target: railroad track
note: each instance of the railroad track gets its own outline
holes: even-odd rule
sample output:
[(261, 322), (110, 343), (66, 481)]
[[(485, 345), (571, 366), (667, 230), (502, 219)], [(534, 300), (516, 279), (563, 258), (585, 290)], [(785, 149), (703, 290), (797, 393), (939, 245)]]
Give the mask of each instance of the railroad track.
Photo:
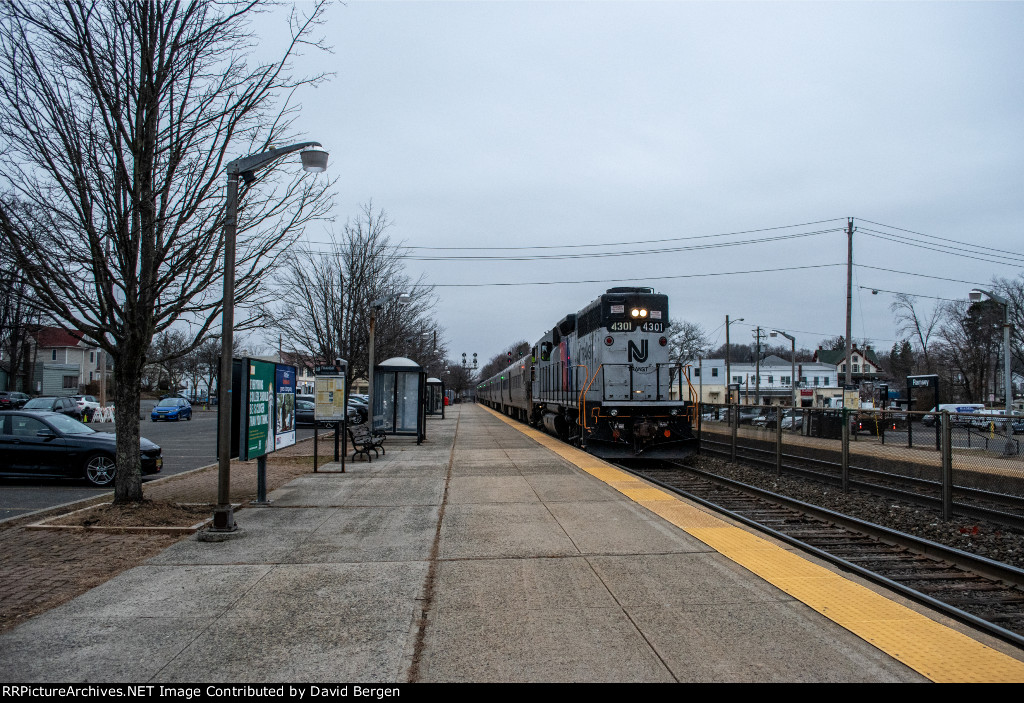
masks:
[(621, 465), (623, 469), (785, 541), (971, 625), (1019, 646), (1024, 646), (1024, 570), (892, 530), (675, 463), (647, 461)]
[[(942, 486), (938, 481), (850, 466), (850, 486), (880, 495), (884, 495), (931, 508), (939, 508), (942, 502)], [(958, 514), (1018, 528), (1024, 528), (1024, 498), (988, 490), (958, 486), (954, 489), (957, 497), (953, 504), (954, 511)], [(838, 463), (800, 455), (786, 453), (782, 456), (784, 463), (781, 469), (787, 474), (805, 477), (837, 485), (842, 485), (841, 468)], [(775, 466), (775, 450), (744, 445), (737, 448), (737, 458), (743, 461), (769, 466)], [(729, 444), (705, 439), (702, 443), (702, 451), (724, 457), (730, 456)]]

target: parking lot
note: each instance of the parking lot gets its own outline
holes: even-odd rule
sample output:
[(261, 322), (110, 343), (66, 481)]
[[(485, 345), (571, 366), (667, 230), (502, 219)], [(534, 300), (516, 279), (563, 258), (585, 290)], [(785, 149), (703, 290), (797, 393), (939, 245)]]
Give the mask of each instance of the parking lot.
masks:
[[(203, 410), (201, 405), (194, 406), (193, 420), (189, 421), (167, 422), (151, 422), (150, 413), (157, 401), (144, 399), (140, 405), (140, 435), (162, 447), (163, 467), (161, 473), (143, 477), (144, 482), (163, 476), (171, 475), (217, 463), (217, 409)], [(110, 490), (90, 486), (83, 480), (0, 478), (0, 520), (101, 494)], [(298, 427), (295, 439), (300, 440), (313, 436), (313, 427)], [(89, 423), (97, 431), (113, 431), (113, 425)]]

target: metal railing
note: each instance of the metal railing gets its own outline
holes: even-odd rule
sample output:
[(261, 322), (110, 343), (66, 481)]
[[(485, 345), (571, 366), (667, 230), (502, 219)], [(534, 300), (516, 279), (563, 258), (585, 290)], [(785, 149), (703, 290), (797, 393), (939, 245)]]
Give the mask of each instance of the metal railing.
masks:
[(700, 404), (698, 432), (702, 448), (736, 459), (756, 462), (773, 468), (777, 472), (808, 473), (834, 482), (845, 492), (856, 486), (912, 497), (940, 507), (945, 520), (954, 514), (988, 516), (995, 510), (1017, 514), (1009, 516), (1024, 526), (1024, 456), (1021, 445), (1024, 429), (1021, 422), (994, 415), (807, 408)]

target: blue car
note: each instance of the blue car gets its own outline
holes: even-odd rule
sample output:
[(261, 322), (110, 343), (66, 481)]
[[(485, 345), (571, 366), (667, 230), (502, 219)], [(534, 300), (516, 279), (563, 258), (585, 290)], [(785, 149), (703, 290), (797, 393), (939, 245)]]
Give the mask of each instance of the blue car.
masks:
[(161, 400), (154, 408), (151, 414), (151, 420), (155, 422), (159, 420), (192, 420), (192, 408), (188, 401), (179, 397), (169, 397)]

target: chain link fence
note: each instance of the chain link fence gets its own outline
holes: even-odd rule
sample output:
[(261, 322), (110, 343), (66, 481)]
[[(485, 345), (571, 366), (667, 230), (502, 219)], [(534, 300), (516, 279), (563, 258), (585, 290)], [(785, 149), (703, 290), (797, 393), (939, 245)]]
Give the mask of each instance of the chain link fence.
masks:
[(976, 413), (967, 414), (758, 406), (701, 404), (697, 431), (702, 449), (731, 459), (757, 463), (771, 470), (799, 474), (834, 483), (844, 491), (857, 487), (928, 503), (938, 502), (946, 520), (954, 513), (994, 518), (1024, 526), (1024, 456), (1020, 445), (1024, 435), (1024, 417)]

